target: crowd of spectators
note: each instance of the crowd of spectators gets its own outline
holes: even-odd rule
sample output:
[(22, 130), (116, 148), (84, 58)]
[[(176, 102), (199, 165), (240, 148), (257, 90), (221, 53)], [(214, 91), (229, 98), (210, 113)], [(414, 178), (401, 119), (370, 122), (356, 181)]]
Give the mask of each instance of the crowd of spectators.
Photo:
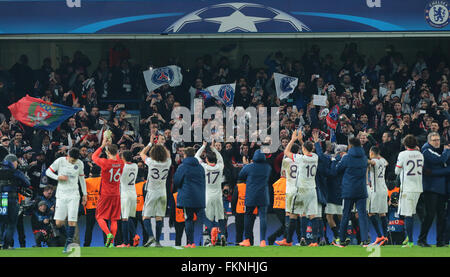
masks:
[[(22, 55), (17, 63), (9, 69), (0, 68), (0, 94), (3, 100), (0, 104), (0, 161), (8, 153), (17, 154), (22, 169), (30, 179), (36, 200), (35, 205), (34, 225), (45, 224), (44, 188), (55, 183), (45, 176), (45, 170), (56, 158), (66, 155), (71, 147), (79, 146), (87, 177), (94, 166), (90, 156), (100, 144), (103, 130), (110, 129), (113, 133), (113, 143), (117, 144), (120, 150), (131, 150), (139, 167), (140, 177), (146, 179), (146, 165), (140, 159), (138, 153), (149, 141), (151, 134), (157, 135), (165, 140), (165, 144), (172, 154), (173, 164), (172, 174), (181, 161), (183, 147), (190, 146), (200, 147), (201, 142), (183, 143), (172, 139), (171, 130), (175, 122), (171, 117), (172, 110), (178, 106), (191, 107), (194, 98), (202, 98), (196, 92), (209, 86), (236, 82), (234, 106), (248, 107), (252, 106), (279, 107), (280, 139), (281, 145), (275, 153), (265, 155), (272, 169), (269, 185), (273, 194), (272, 184), (279, 178), (283, 151), (293, 131), (301, 127), (305, 139), (311, 138), (314, 129), (320, 129), (324, 148), (332, 152), (333, 147), (325, 116), (321, 113), (324, 108), (339, 107), (339, 118), (336, 133), (336, 144), (346, 144), (350, 137), (359, 137), (367, 156), (371, 146), (378, 145), (382, 156), (390, 163), (386, 173), (389, 189), (396, 185), (394, 169), (398, 154), (402, 149), (400, 140), (408, 134), (413, 134), (423, 146), (429, 132), (440, 133), (442, 146), (450, 143), (449, 105), (450, 97), (448, 82), (450, 75), (448, 60), (442, 49), (437, 48), (431, 54), (419, 50), (413, 63), (405, 60), (400, 50), (391, 45), (387, 47), (385, 55), (377, 61), (370, 53), (361, 53), (354, 42), (347, 44), (339, 57), (323, 53), (317, 44), (306, 52), (294, 57), (287, 57), (282, 52), (270, 53), (264, 61), (265, 67), (253, 67), (250, 55), (244, 55), (239, 65), (232, 66), (227, 57), (218, 57), (218, 62), (210, 55), (198, 57), (193, 65), (180, 65), (175, 58), (168, 60), (166, 64), (155, 65), (150, 62), (139, 64), (132, 64), (129, 59), (131, 55), (124, 45), (119, 43), (110, 49), (109, 57), (100, 60), (97, 68), (90, 73), (87, 68), (91, 65), (90, 59), (80, 51), (75, 52), (72, 58), (63, 56), (58, 68), (53, 69), (50, 57), (44, 60), (41, 68), (33, 70), (28, 64), (28, 56)], [(14, 119), (6, 107), (27, 94), (46, 100), (84, 109), (66, 121), (54, 132), (30, 128)], [(225, 137), (225, 142), (216, 144), (225, 161), (225, 183), (232, 192), (244, 158), (250, 159), (261, 143), (249, 143), (227, 142)], [(179, 87), (162, 86), (156, 91), (147, 92), (142, 72), (150, 67), (157, 67), (176, 64), (182, 68), (183, 82)], [(290, 96), (282, 101), (277, 98), (273, 78), (275, 72), (299, 78), (298, 85)], [(135, 99), (140, 111), (139, 124), (132, 124), (127, 111), (132, 106), (124, 100)], [(327, 107), (314, 106), (311, 97), (315, 94), (327, 96)], [(211, 99), (204, 105), (224, 107), (219, 100)], [(172, 190), (171, 177), (167, 187)], [(45, 230), (44, 225), (36, 228)]]

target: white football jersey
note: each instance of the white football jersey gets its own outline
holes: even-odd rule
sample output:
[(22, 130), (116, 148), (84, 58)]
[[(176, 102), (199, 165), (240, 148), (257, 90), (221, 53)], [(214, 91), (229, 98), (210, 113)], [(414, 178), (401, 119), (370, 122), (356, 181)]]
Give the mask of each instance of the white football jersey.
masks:
[(395, 173), (400, 176), (401, 184), (400, 190), (407, 192), (423, 192), (422, 178), (422, 174), (424, 159), (423, 154), (417, 150), (405, 150), (399, 154), (396, 166)]
[(284, 170), (285, 171), (286, 181), (286, 194), (290, 194), (298, 192), (297, 191), (296, 183), (298, 166), (293, 160), (287, 157), (285, 157), (282, 161), (282, 171)]
[(195, 156), (204, 169), (205, 173), (205, 177), (206, 191), (205, 189), (206, 199), (208, 199), (211, 197), (216, 197), (214, 198), (222, 197), (222, 192), (223, 172), (224, 166), (223, 159), (221, 155), (215, 148), (210, 148), (216, 155), (217, 163), (213, 166), (203, 162), (200, 157), (201, 153), (204, 151), (205, 147), (203, 145), (197, 152)]
[(293, 160), (297, 165), (297, 169), (296, 188), (316, 188), (315, 176), (317, 171), (318, 161), (318, 155), (314, 153), (310, 155), (293, 154)]
[(387, 187), (385, 181), (385, 171), (388, 164), (386, 160), (383, 158), (379, 158), (381, 159), (373, 159), (371, 160), (375, 162), (375, 166), (369, 166), (369, 174), (370, 178), (369, 180), (371, 185), (371, 189), (373, 192), (382, 191), (387, 191)]
[(120, 179), (120, 186), (121, 192), (136, 191), (135, 186), (135, 182), (137, 177), (138, 171), (138, 167), (136, 163), (125, 163), (122, 172)]
[(146, 187), (147, 191), (163, 193), (166, 194), (166, 180), (168, 177), (171, 164), (171, 160), (170, 156), (165, 162), (159, 162), (152, 159), (149, 157), (144, 161), (148, 167), (148, 175)]
[(84, 177), (84, 165), (82, 161), (78, 159), (74, 164), (70, 163), (67, 157), (60, 157), (51, 164), (49, 168), (51, 171), (59, 176), (67, 176), (69, 180), (65, 181), (58, 181), (56, 192), (56, 197), (59, 198), (70, 197), (75, 196), (79, 196), (79, 190), (78, 181), (81, 175)]

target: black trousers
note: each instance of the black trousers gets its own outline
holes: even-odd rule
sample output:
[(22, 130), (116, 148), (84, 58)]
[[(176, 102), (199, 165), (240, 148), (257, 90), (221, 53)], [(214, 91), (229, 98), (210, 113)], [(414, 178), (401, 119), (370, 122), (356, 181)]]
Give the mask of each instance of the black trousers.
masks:
[(26, 247), (26, 240), (24, 228), (24, 224), (23, 219), (24, 221), (24, 216), (22, 212), (18, 217), (17, 228), (19, 244), (20, 244), (20, 247)]
[[(235, 218), (235, 226), (236, 236), (235, 241), (236, 245), (243, 241), (244, 229), (244, 221), (245, 215), (243, 212), (242, 214), (236, 213)], [(251, 233), (250, 242), (252, 246), (254, 242), (253, 232)]]
[(286, 226), (285, 217), (286, 213), (284, 209), (273, 209), (274, 212), (281, 225), (274, 233), (269, 236), (269, 241), (274, 240), (279, 237), (286, 234)]
[(14, 233), (17, 227), (17, 223), (19, 210), (18, 200), (17, 197), (8, 197), (8, 214), (6, 215), (0, 216), (0, 230), (1, 230), (0, 234), (1, 238), (0, 239), (3, 243), (3, 248), (12, 247), (14, 244)]
[(422, 223), (419, 237), (418, 242), (427, 242), (427, 238), (429, 230), (435, 217), (437, 217), (436, 224), (436, 240), (437, 244), (445, 244), (445, 237), (444, 239), (445, 232), (446, 218), (445, 220), (446, 213), (445, 208), (447, 199), (447, 195), (443, 195), (433, 192), (427, 192), (422, 192), (425, 209), (425, 213), (424, 218)]
[(185, 222), (176, 222), (175, 220), (174, 225), (175, 230), (176, 234), (175, 241), (175, 246), (181, 246), (182, 237), (184, 232), (185, 226)]
[(96, 209), (86, 209), (86, 227), (85, 232), (84, 247), (88, 247), (91, 245), (92, 239), (92, 235), (93, 229), (96, 223), (96, 220), (95, 215)]
[(402, 245), (402, 244), (406, 237), (405, 232), (389, 232), (389, 244), (394, 245)]

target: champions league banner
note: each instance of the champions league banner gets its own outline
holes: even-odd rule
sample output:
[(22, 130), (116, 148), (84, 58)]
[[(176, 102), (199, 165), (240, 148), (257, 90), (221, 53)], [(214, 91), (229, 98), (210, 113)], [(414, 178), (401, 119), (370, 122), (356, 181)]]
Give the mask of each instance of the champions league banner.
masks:
[(344, 0), (337, 1), (325, 0), (308, 1), (304, 0), (270, 0), (238, 2), (230, 1), (180, 0), (51, 0), (44, 1), (33, 0), (0, 0), (0, 34), (170, 34), (256, 33), (342, 32), (378, 32), (449, 31), (449, 2), (445, 0)]

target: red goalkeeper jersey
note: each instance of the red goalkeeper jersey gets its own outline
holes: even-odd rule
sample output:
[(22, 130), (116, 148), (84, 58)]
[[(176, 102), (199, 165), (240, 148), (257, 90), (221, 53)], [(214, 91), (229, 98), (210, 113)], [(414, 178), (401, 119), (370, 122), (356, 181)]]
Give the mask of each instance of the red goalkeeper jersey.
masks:
[(124, 165), (123, 160), (119, 158), (119, 155), (116, 155), (116, 160), (101, 158), (99, 157), (103, 149), (99, 148), (93, 153), (92, 158), (93, 162), (98, 165), (101, 169), (101, 178), (100, 195), (109, 196), (120, 196), (120, 177), (122, 173)]

